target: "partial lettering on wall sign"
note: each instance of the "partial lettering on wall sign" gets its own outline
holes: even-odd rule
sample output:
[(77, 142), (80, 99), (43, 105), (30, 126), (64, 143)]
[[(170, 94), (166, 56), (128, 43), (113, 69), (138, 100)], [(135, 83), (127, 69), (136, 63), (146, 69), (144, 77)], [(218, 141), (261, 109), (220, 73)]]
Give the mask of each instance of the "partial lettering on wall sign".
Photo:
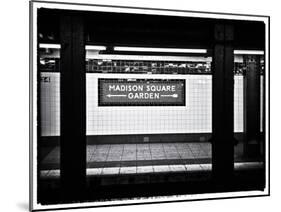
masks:
[(50, 83), (51, 82), (51, 78), (50, 77), (42, 76), (41, 77), (40, 81), (44, 83)]

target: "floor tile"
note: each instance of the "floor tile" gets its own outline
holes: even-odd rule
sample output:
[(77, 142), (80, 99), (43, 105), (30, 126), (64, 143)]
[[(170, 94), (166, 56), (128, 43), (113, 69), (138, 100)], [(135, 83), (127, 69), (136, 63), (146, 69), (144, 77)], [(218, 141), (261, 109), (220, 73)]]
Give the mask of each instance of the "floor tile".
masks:
[(184, 165), (169, 165), (171, 171), (177, 172), (182, 171), (186, 171), (186, 169)]
[(137, 166), (137, 173), (152, 173), (153, 171), (153, 167), (151, 166)]
[(102, 169), (102, 174), (105, 175), (119, 174), (119, 172), (120, 168), (118, 167), (107, 167)]
[(169, 166), (167, 165), (155, 165), (157, 166), (153, 166), (154, 173), (155, 172), (169, 172), (170, 170)]
[(212, 164), (200, 164), (201, 168), (206, 171), (211, 171), (212, 169)]
[(133, 174), (137, 172), (136, 168), (138, 167), (134, 166), (132, 167), (121, 167), (120, 170), (120, 174)]
[(40, 171), (40, 177), (44, 177), (43, 178), (48, 176), (48, 174), (50, 170), (44, 170)]
[(122, 158), (121, 154), (116, 154), (114, 155), (109, 155), (106, 160), (107, 161), (120, 161)]
[(198, 164), (186, 164), (185, 167), (187, 171), (201, 171), (202, 169), (202, 167)]
[(48, 177), (60, 177), (60, 170), (56, 169), (57, 170), (50, 170), (48, 174)]
[(86, 172), (88, 176), (89, 175), (100, 175), (102, 172), (102, 168), (87, 168)]

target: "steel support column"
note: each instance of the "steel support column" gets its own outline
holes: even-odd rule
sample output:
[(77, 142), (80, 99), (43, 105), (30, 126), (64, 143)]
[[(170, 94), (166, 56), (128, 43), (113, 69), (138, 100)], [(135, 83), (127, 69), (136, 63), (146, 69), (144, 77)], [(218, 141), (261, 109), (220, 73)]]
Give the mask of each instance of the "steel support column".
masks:
[(244, 147), (244, 157), (260, 157), (260, 122), (261, 124), (260, 115), (260, 56), (249, 56), (243, 56), (247, 67), (244, 79), (244, 113), (245, 111), (244, 120), (244, 130), (245, 134)]
[(62, 195), (62, 199), (66, 201), (76, 201), (84, 198), (83, 197), (86, 183), (86, 110), (86, 104), (85, 71), (85, 58), (84, 23), (82, 17), (78, 17), (72, 14), (61, 16), (60, 24), (61, 56), (61, 119), (61, 123), (60, 164)]
[(234, 30), (232, 26), (224, 24), (215, 24), (215, 35), (213, 51), (213, 72), (212, 103), (212, 127), (213, 131), (212, 142), (212, 171), (214, 180), (219, 184), (228, 185), (233, 174), (234, 164), (234, 135), (233, 131), (234, 121), (234, 79), (233, 68), (234, 62), (233, 47), (232, 45)]

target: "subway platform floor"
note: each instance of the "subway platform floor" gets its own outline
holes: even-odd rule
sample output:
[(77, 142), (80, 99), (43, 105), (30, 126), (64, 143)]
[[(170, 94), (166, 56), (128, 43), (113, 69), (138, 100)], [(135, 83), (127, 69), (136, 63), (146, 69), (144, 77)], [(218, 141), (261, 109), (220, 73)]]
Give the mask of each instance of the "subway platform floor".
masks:
[[(87, 145), (87, 176), (102, 176), (125, 175), (138, 174), (159, 173), (192, 172), (210, 172), (212, 168), (211, 162), (212, 152), (211, 143), (201, 142), (199, 143), (166, 143), (132, 144), (107, 144)], [(60, 168), (60, 148), (58, 147), (47, 148), (42, 151), (40, 156), (41, 164), (41, 169), (40, 174), (42, 178), (56, 178), (60, 176), (59, 166)], [(235, 162), (234, 166), (235, 170), (242, 169), (263, 168), (263, 163), (258, 159), (250, 160), (243, 157), (243, 149), (241, 144), (235, 145), (235, 152), (234, 156)]]

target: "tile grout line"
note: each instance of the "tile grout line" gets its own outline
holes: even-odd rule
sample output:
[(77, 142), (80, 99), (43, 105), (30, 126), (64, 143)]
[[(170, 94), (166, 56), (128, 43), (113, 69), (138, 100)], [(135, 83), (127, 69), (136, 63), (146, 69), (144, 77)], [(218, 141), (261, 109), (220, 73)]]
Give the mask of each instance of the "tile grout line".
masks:
[(203, 148), (201, 143), (199, 143), (200, 147), (200, 148), (205, 154), (206, 157), (208, 155), (208, 151), (207, 153), (204, 148)]
[[(162, 146), (166, 160), (169, 160), (168, 157), (165, 147), (165, 144), (162, 144)], [(168, 165), (169, 171), (171, 171), (170, 166), (171, 165)]]
[[(149, 144), (149, 148), (150, 156), (150, 160), (152, 160), (151, 146), (150, 142)], [(152, 172), (154, 173), (155, 172), (154, 167), (154, 165), (152, 165)]]
[[(203, 166), (200, 164), (198, 164), (202, 170), (204, 170)], [(201, 144), (199, 143), (200, 148), (201, 148)], [(195, 154), (194, 157), (195, 159)], [(192, 151), (192, 150), (191, 149), (191, 151)], [(204, 151), (204, 150), (203, 149), (203, 151)], [(192, 153), (193, 155), (193, 152)]]
[[(107, 161), (111, 147), (111, 144), (109, 144), (109, 146), (106, 157), (105, 161)], [(104, 168), (105, 165), (102, 167), (102, 172), (100, 173), (103, 173), (105, 167), (106, 168), (105, 166)]]
[[(120, 161), (123, 161), (123, 157), (125, 146), (125, 144), (122, 144), (122, 152)], [(119, 163), (119, 173), (118, 174), (122, 173), (121, 172), (121, 163)]]
[(137, 172), (137, 144), (135, 144), (135, 165), (136, 169), (135, 172)]
[[(174, 144), (178, 154), (179, 154), (180, 158), (180, 160), (184, 160), (178, 150), (178, 148), (176, 144)], [(187, 171), (187, 170), (184, 164), (182, 164), (184, 167), (185, 171)]]
[(89, 160), (91, 162), (94, 155), (97, 150), (97, 145), (93, 145), (94, 149), (94, 151), (89, 154), (91, 154)]
[(192, 149), (188, 143), (187, 145), (194, 159), (195, 158), (196, 158), (194, 153), (193, 153)]
[(165, 149), (165, 144), (162, 144), (162, 149), (166, 160), (168, 160), (168, 156)]

